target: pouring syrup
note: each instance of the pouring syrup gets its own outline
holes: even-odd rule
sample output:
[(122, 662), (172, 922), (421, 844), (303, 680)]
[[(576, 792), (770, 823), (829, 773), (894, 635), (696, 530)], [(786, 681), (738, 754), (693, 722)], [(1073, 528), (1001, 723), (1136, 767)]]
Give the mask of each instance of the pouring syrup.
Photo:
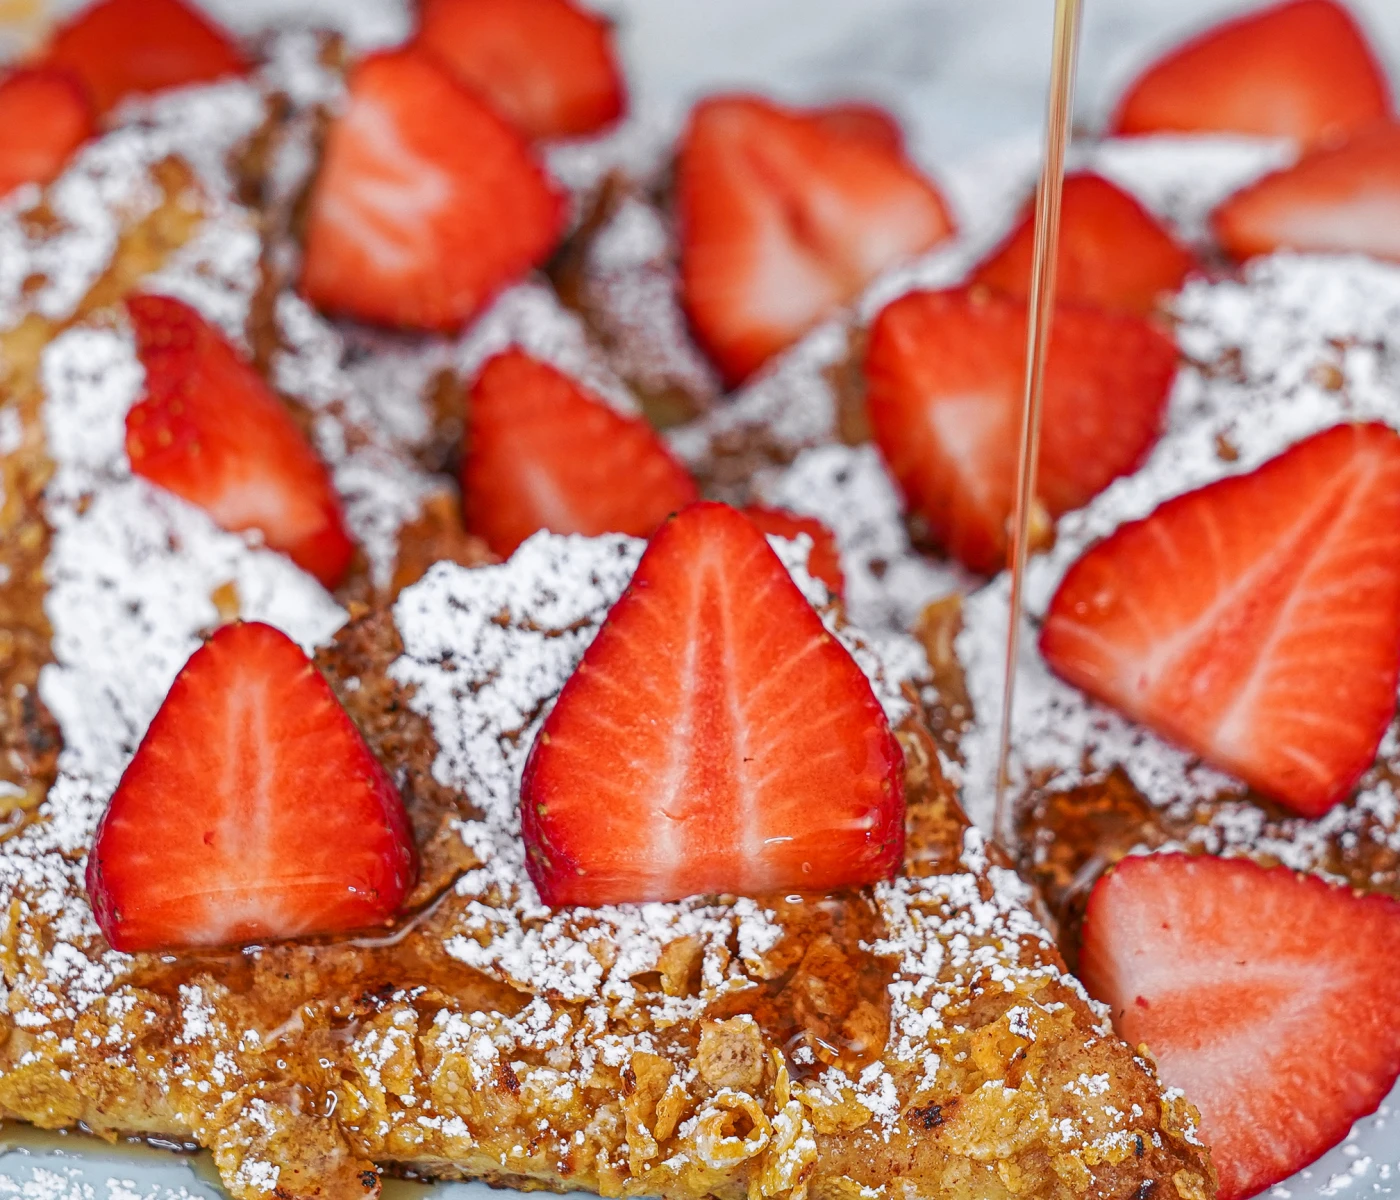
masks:
[(1012, 848), (1015, 834), (1007, 794), (1011, 728), (1029, 535), (1035, 502), (1046, 359), (1050, 341), (1058, 253), (1060, 216), (1066, 150), (1070, 137), (1081, 0), (1056, 0), (1051, 75), (1045, 127), (1045, 156), (1037, 188), (1034, 245), (1030, 291), (1026, 365), (1014, 506), (1009, 524), (1010, 603), (995, 791), (995, 835), (1004, 847)]

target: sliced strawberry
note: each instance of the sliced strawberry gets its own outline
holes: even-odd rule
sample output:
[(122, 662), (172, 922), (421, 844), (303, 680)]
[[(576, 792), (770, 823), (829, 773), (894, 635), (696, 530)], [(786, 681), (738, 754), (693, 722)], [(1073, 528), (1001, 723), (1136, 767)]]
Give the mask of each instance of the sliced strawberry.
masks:
[(1400, 436), (1384, 425), (1341, 425), (1310, 437), (1249, 474), (1231, 477), (1167, 501), (1146, 518), (1123, 526), (1085, 553), (1069, 570), (1050, 605), (1041, 634), (1041, 651), (1052, 668), (1064, 678), (1304, 816), (1319, 816), (1345, 797), (1375, 757), (1382, 736), (1395, 714), (1400, 661)]
[(475, 91), (529, 138), (558, 138), (594, 133), (618, 119), (626, 109), (626, 87), (616, 56), (610, 23), (567, 0), (425, 0), (420, 10), (418, 44), (436, 55), (461, 82)]
[(335, 587), (343, 578), (355, 549), (344, 528), (339, 500), (327, 471), (281, 401), (227, 340), (190, 306), (166, 296), (133, 296), (126, 301), (139, 356), (146, 371), (145, 394), (126, 417), (126, 448), (132, 471), (205, 510), (220, 526), (231, 531), (259, 530), (268, 546), (282, 552), (328, 587)]
[(859, 140), (863, 140), (892, 152), (902, 154), (905, 148), (903, 128), (895, 116), (879, 105), (861, 101), (846, 101), (811, 110), (811, 114), (829, 131)]
[(720, 892), (824, 891), (889, 878), (902, 860), (904, 803), (901, 751), (864, 674), (808, 604), (761, 533), (735, 509), (703, 501), (684, 510), (655, 533), (626, 592), (614, 606), (538, 734), (523, 774), (521, 808), (529, 871), (545, 904), (558, 905), (638, 902)]
[(328, 133), (322, 167), (311, 193), (301, 287), (308, 299), (327, 310), (386, 325), (451, 332), (473, 316), (501, 289), (547, 257), (557, 241), (565, 218), (564, 200), (536, 163), (521, 136), (424, 53), (404, 49), (370, 56), (350, 72), (348, 106)]
[(467, 448), (462, 465), (462, 484), (467, 523), (498, 555), (507, 556), (526, 538), (539, 530), (594, 535), (611, 532), (648, 537), (666, 517), (697, 498), (696, 486), (645, 419), (625, 415), (553, 367), (513, 347), (487, 361), (472, 387), (468, 402)]
[[(973, 288), (947, 291), (908, 293), (882, 310), (871, 327), (865, 363), (868, 412), (876, 442), (910, 506), (946, 550), (974, 570), (990, 574), (1005, 565), (1006, 526), (1013, 504), (1026, 345), (1027, 311), (1024, 303)], [(1082, 505), (1117, 477), (1136, 468), (1158, 437), (1177, 358), (1173, 343), (1140, 317), (1067, 304), (1058, 305), (1046, 374), (1037, 495), (1051, 517)]]
[(844, 590), (844, 580), (837, 543), (830, 529), (817, 518), (792, 512), (788, 510), (751, 505), (741, 511), (766, 535), (774, 535), (789, 539), (805, 534), (812, 540), (812, 546), (807, 565), (809, 574), (823, 582), (834, 597), (841, 598)]
[(1344, 1138), (1355, 1120), (1374, 1111), (1400, 1074), (1400, 990), (1395, 985), (1395, 965), (1400, 949), (1400, 904), (1385, 896), (1364, 896), (1279, 867), (1268, 870), (1248, 861), (1166, 854), (1125, 859), (1097, 882), (1089, 901), (1084, 925), (1081, 973), (1089, 992), (1110, 1005), (1118, 1032), (1131, 1046), (1146, 1044), (1165, 1084), (1182, 1089), (1201, 1114), (1201, 1131), (1219, 1175), (1218, 1200), (1242, 1200), (1293, 1174)]
[(683, 298), (695, 332), (730, 384), (737, 383), (827, 315), (853, 300), (879, 272), (932, 246), (952, 232), (951, 219), (937, 190), (898, 152), (872, 138), (829, 128), (829, 113), (789, 110), (755, 97), (733, 96), (708, 99), (695, 108), (681, 143), (677, 166), (677, 195)]
[(195, 7), (180, 0), (102, 0), (83, 9), (54, 33), (42, 62), (70, 70), (85, 82), (100, 112), (108, 112), (127, 96), (209, 81), (246, 72), (249, 64), (232, 37)]
[(95, 132), (95, 115), (84, 85), (75, 75), (62, 69), (41, 67), (18, 70), (0, 80), (0, 159), (0, 199), (22, 183), (46, 183), (58, 175), (72, 152)]
[[(1082, 172), (1064, 179), (1056, 283), (1056, 299), (1145, 314), (1155, 309), (1163, 296), (1178, 290), (1196, 261), (1135, 198), (1100, 176)], [(1008, 238), (974, 272), (970, 281), (993, 287), (1019, 299), (1028, 298), (1033, 254), (1035, 213), (1033, 200)]]
[(87, 888), (96, 918), (111, 945), (121, 951), (176, 950), (335, 932), (381, 924), (395, 914), (416, 876), (416, 852), (400, 794), (320, 674), (291, 639), (265, 623), (237, 624), (222, 627), (182, 668), (111, 798), (88, 859)]
[(1313, 151), (1294, 166), (1268, 176), (1227, 199), (1213, 216), (1214, 231), (1224, 250), (1240, 259), (1284, 249), (1316, 253), (1359, 253), (1400, 261), (1400, 123), (1375, 127), (1338, 146)]
[(1166, 54), (1140, 74), (1120, 102), (1109, 131), (1121, 134), (1169, 132), (1230, 132), (1250, 135), (1290, 137), (1310, 144), (1347, 134), (1389, 114), (1391, 101), (1386, 75), (1365, 36), (1346, 8), (1332, 0), (1286, 0), (1217, 25)]

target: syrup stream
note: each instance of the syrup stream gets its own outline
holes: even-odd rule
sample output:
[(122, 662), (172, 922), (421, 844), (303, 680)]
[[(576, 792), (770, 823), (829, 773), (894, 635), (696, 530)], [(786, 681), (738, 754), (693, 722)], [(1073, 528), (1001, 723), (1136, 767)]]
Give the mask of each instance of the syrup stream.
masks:
[(1007, 804), (1008, 765), (1028, 535), (1035, 498), (1046, 361), (1051, 331), (1065, 157), (1070, 131), (1081, 0), (1056, 0), (1053, 39), (1052, 66), (1045, 130), (1045, 158), (1037, 189), (1034, 249), (1030, 294), (1025, 385), (1020, 429), (1017, 482), (1010, 528), (1011, 590), (995, 793), (995, 834), (1004, 847), (1013, 848), (1014, 832)]

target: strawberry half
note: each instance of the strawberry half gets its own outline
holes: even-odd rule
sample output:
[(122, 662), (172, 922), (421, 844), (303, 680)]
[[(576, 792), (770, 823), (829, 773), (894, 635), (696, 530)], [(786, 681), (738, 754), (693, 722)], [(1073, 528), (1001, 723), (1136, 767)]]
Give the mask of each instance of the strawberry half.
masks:
[(674, 899), (693, 894), (822, 891), (889, 878), (902, 860), (904, 807), (901, 751), (866, 677), (803, 597), (761, 533), (735, 509), (704, 501), (682, 511), (655, 534), (625, 591), (562, 690), (533, 745), (522, 781), (521, 808), (529, 871), (545, 904), (588, 905)]
[(394, 785), (316, 668), (286, 635), (263, 623), (237, 623), (220, 628), (183, 666), (111, 798), (88, 859), (86, 883), (96, 919), (112, 946), (124, 951), (189, 949), (343, 931), (384, 923), (396, 912), (416, 877), (416, 854), (405, 809)]
[(146, 377), (144, 396), (126, 415), (126, 450), (133, 472), (205, 510), (216, 523), (230, 531), (259, 530), (268, 546), (284, 553), (329, 589), (342, 581), (354, 552), (329, 474), (280, 399), (225, 338), (189, 305), (170, 297), (147, 295), (130, 297), (126, 303)]
[(0, 183), (0, 199), (22, 183), (47, 183), (59, 174), (72, 152), (95, 132), (95, 115), (84, 85), (74, 74), (60, 69), (41, 67), (17, 70), (0, 81)]
[(1359, 253), (1400, 261), (1400, 125), (1390, 124), (1370, 129), (1341, 145), (1314, 151), (1292, 167), (1270, 175), (1228, 198), (1212, 217), (1215, 234), (1224, 249), (1238, 260), (1285, 249), (1313, 253)]
[(1387, 77), (1368, 41), (1346, 8), (1332, 0), (1288, 0), (1219, 24), (1168, 53), (1145, 70), (1128, 89), (1110, 123), (1110, 133), (1219, 132), (1285, 137), (1312, 144), (1341, 136), (1388, 115), (1391, 101)]
[[(1056, 275), (1056, 300), (1077, 302), (1143, 314), (1153, 311), (1163, 296), (1178, 290), (1196, 261), (1134, 197), (1098, 175), (1083, 173), (1065, 177), (1063, 188), (1059, 248)], [(1032, 199), (1011, 235), (974, 271), (970, 281), (992, 287), (1018, 299), (1028, 299), (1034, 243), (1035, 206)]]
[(565, 201), (539, 167), (521, 136), (426, 54), (401, 49), (368, 57), (350, 71), (348, 107), (329, 130), (322, 166), (311, 193), (300, 288), (310, 301), (326, 310), (377, 323), (415, 329), (453, 331), (481, 310), (495, 293), (549, 256), (565, 220)]
[(953, 225), (938, 191), (896, 150), (867, 134), (852, 136), (848, 125), (832, 130), (829, 113), (795, 111), (752, 96), (710, 98), (696, 106), (681, 142), (676, 168), (682, 295), (694, 332), (730, 384), (738, 383), (820, 320), (851, 301), (882, 271), (948, 237)]
[(566, 0), (426, 0), (420, 9), (418, 44), (437, 56), (457, 79), (489, 101), (495, 109), (529, 138), (560, 138), (594, 133), (617, 120), (626, 109), (626, 90), (608, 22)]
[(812, 546), (807, 565), (808, 574), (823, 582), (833, 597), (843, 598), (844, 580), (837, 543), (830, 529), (815, 517), (795, 513), (785, 509), (750, 505), (741, 511), (764, 535), (774, 535), (789, 539), (805, 534), (812, 540)]
[[(991, 574), (1005, 565), (1007, 522), (1012, 508), (1026, 345), (1027, 311), (1025, 303), (976, 289), (908, 293), (880, 311), (870, 330), (864, 368), (872, 435), (909, 505), (945, 549), (973, 570)], [(1037, 496), (1052, 517), (1084, 504), (1117, 477), (1136, 468), (1158, 438), (1177, 359), (1173, 343), (1142, 318), (1062, 303), (1057, 306), (1046, 375)]]
[(179, 0), (101, 0), (82, 9), (73, 19), (56, 30), (42, 59), (45, 65), (68, 69), (84, 81), (100, 113), (109, 111), (129, 95), (154, 92), (246, 73), (249, 64), (231, 36), (196, 8)]
[(472, 387), (468, 398), (466, 448), (462, 464), (462, 486), (467, 525), (501, 557), (508, 556), (526, 538), (543, 528), (556, 533), (650, 535), (665, 518), (697, 498), (697, 487), (644, 418), (625, 415), (553, 367), (513, 347), (487, 360)]
[(1087, 905), (1079, 970), (1090, 993), (1112, 1006), (1115, 1028), (1130, 1045), (1147, 1045), (1164, 1083), (1182, 1089), (1201, 1114), (1201, 1131), (1219, 1176), (1218, 1200), (1242, 1200), (1289, 1176), (1342, 1140), (1355, 1120), (1374, 1111), (1400, 1075), (1400, 990), (1395, 987), (1395, 965), (1400, 949), (1400, 904), (1387, 896), (1362, 896), (1280, 867), (1266, 869), (1245, 860), (1163, 854), (1125, 859), (1097, 882)]
[(1381, 737), (1395, 715), (1400, 661), (1400, 436), (1382, 424), (1338, 426), (1307, 438), (1249, 474), (1231, 477), (1167, 501), (1146, 518), (1126, 524), (1089, 550), (1070, 568), (1050, 604), (1041, 634), (1040, 652), (1060, 676), (1302, 815), (1318, 816), (1343, 799), (1374, 760)]

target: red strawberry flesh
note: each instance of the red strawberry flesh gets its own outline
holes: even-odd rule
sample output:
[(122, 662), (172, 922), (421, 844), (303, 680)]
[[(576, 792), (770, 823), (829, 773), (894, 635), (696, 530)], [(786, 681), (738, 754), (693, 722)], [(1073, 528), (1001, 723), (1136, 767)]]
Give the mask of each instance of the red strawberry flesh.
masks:
[(823, 582), (833, 597), (842, 598), (844, 581), (836, 539), (830, 529), (817, 518), (783, 509), (751, 505), (741, 511), (764, 535), (774, 535), (790, 539), (805, 535), (811, 539), (812, 546), (807, 565), (808, 573)]
[(1343, 799), (1374, 760), (1382, 736), (1394, 717), (1400, 665), (1400, 436), (1384, 425), (1342, 425), (1311, 436), (1249, 474), (1231, 477), (1167, 501), (1145, 519), (1125, 525), (1086, 552), (1068, 571), (1047, 612), (1040, 643), (1044, 658), (1059, 675), (1300, 814), (1317, 817)]
[(536, 738), (523, 776), (521, 807), (530, 873), (545, 903), (553, 905), (618, 903), (673, 899), (700, 893), (761, 893), (785, 890), (822, 891), (891, 877), (902, 861), (904, 808), (901, 752), (866, 677), (802, 596), (762, 535), (740, 512), (703, 501), (679, 513), (654, 535), (627, 590), (611, 611)]
[(128, 298), (127, 309), (136, 334), (137, 352), (146, 371), (145, 394), (126, 416), (126, 448), (133, 472), (205, 510), (221, 527), (233, 531), (259, 530), (268, 546), (281, 551), (329, 588), (342, 581), (354, 552), (328, 472), (281, 401), (223, 335), (187, 304), (169, 297), (148, 295)]
[(314, 666), (290, 639), (268, 625), (253, 623), (224, 626), (190, 658), (176, 679), (108, 804), (87, 863), (87, 887), (98, 922), (112, 946), (123, 951), (175, 950), (339, 932), (384, 923), (395, 913), (415, 878), (416, 856), (404, 807), (391, 780)]
[(467, 525), (499, 555), (508, 556), (525, 538), (540, 530), (595, 535), (611, 532), (648, 537), (665, 518), (698, 497), (694, 482), (643, 417), (623, 414), (554, 367), (513, 347), (487, 361), (474, 383), (468, 401), (467, 449), (461, 469)]
[(1343, 1139), (1357, 1119), (1375, 1110), (1400, 1074), (1400, 991), (1395, 986), (1395, 961), (1400, 949), (1400, 904), (1385, 896), (1366, 896), (1279, 868), (1266, 869), (1248, 861), (1166, 854), (1125, 859), (1095, 885), (1085, 917), (1080, 972), (1091, 994), (1109, 1004), (1117, 1030), (1131, 1046), (1146, 1044), (1166, 1085), (1181, 1088), (1201, 1113), (1201, 1130), (1219, 1175), (1219, 1200), (1241, 1200), (1287, 1178)]
[(0, 80), (0, 190), (0, 199), (22, 183), (47, 183), (59, 173), (73, 151), (95, 132), (93, 105), (81, 80), (71, 73), (58, 68), (39, 67), (17, 70)]

